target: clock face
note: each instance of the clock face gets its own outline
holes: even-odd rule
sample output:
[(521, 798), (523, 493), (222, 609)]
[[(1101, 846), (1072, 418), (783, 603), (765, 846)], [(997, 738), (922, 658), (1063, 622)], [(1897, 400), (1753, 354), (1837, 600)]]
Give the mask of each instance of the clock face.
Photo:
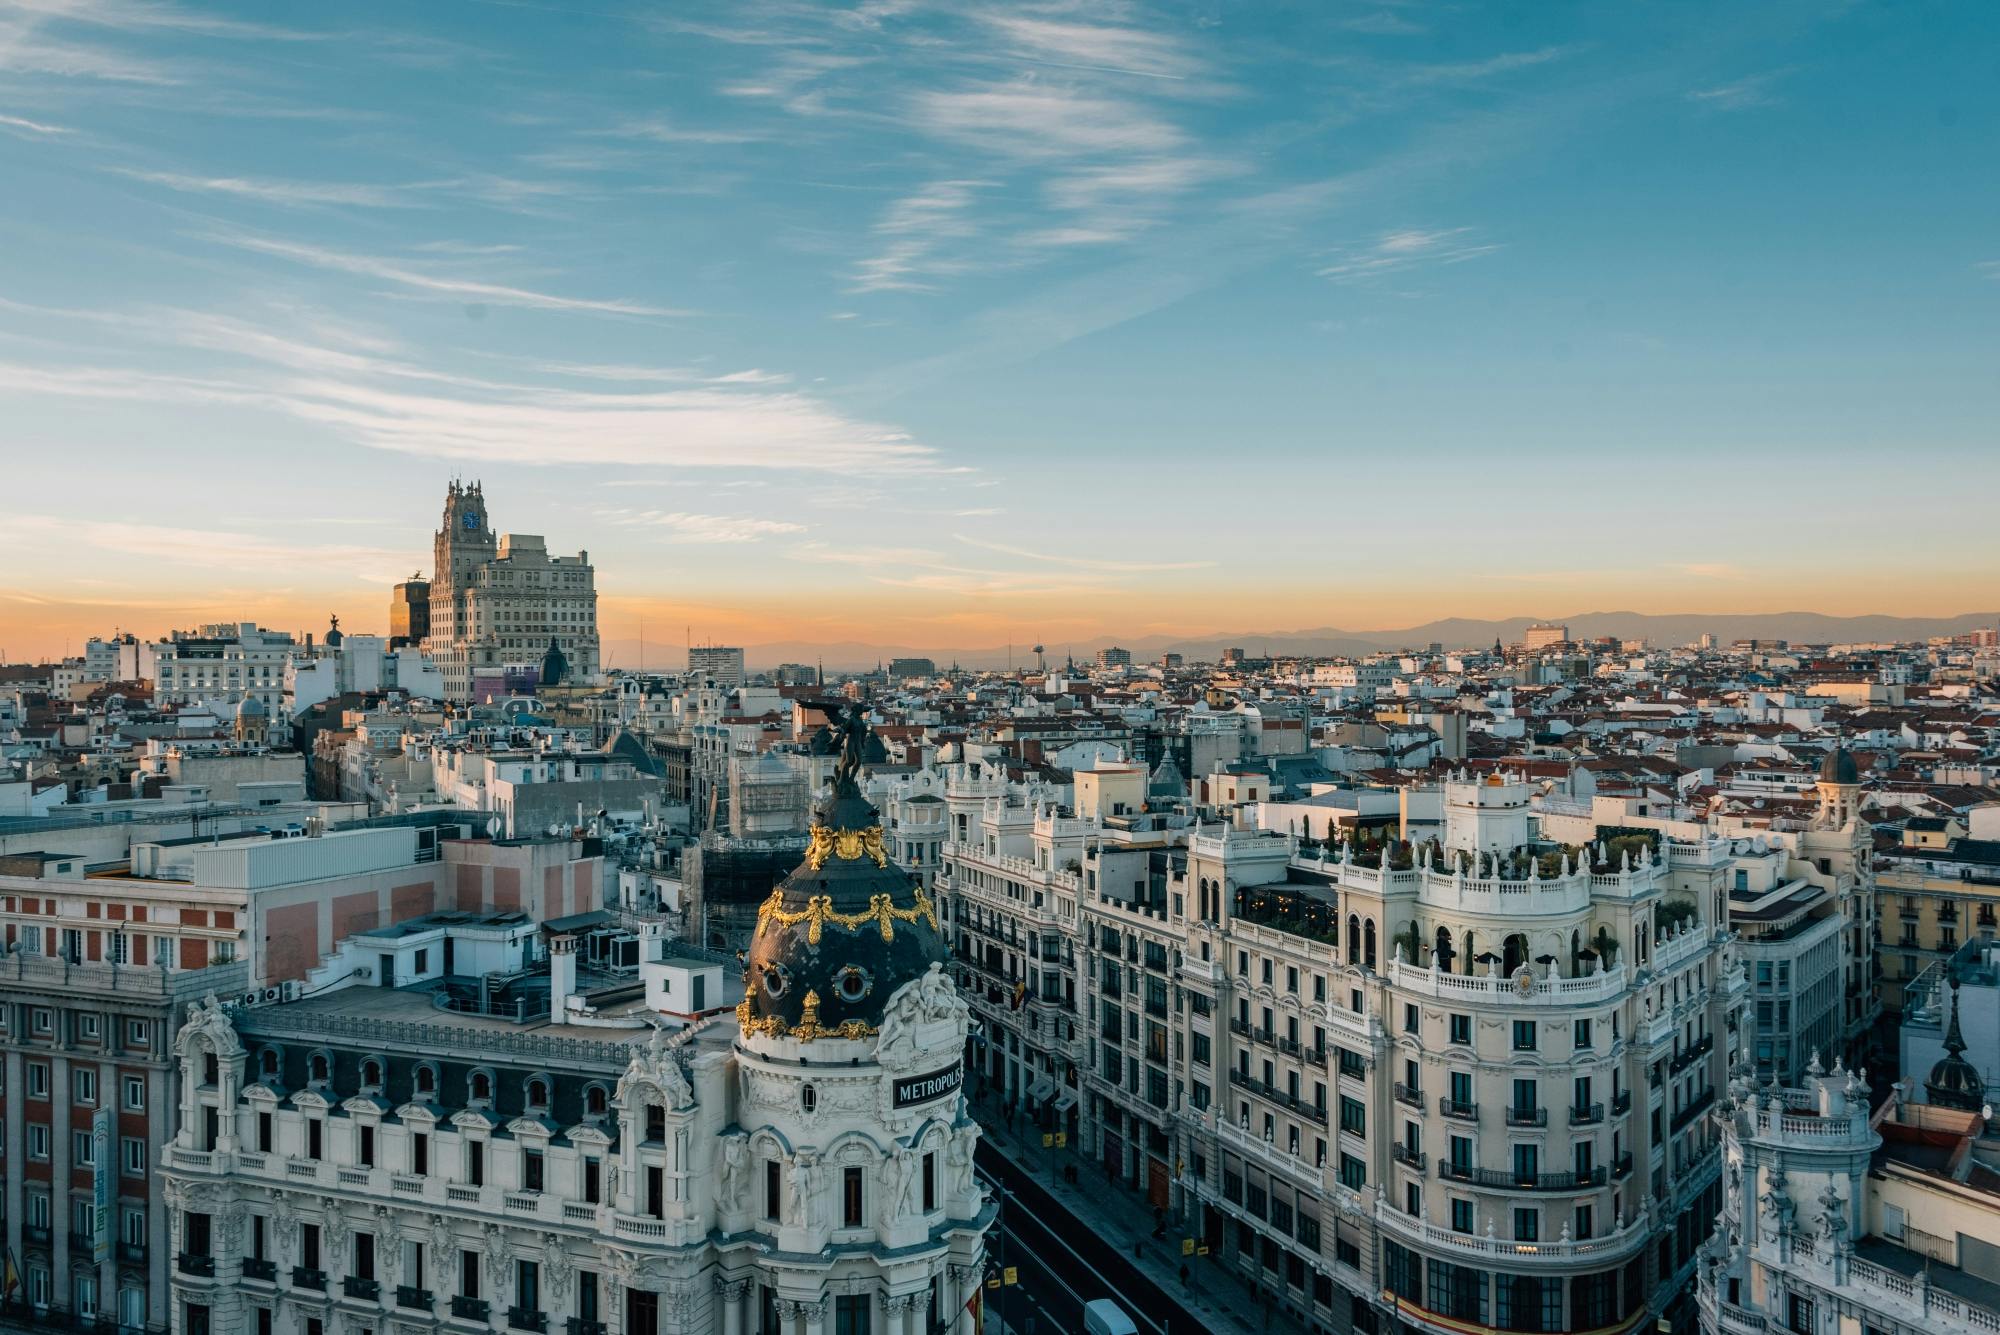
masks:
[(463, 527), (469, 532), (476, 532), (480, 526), (480, 519), (477, 512), (467, 510), (462, 517)]

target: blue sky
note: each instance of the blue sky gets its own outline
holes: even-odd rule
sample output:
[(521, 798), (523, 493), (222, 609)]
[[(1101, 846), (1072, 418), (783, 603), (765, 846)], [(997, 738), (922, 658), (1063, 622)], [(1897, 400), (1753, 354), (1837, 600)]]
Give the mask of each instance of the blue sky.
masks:
[(35, 653), (109, 623), (150, 629), (203, 616), (380, 623), (387, 582), (424, 565), (445, 479), (482, 476), (498, 523), (593, 552), (614, 636), (643, 615), (723, 638), (873, 638), (945, 648), (1109, 632), (1409, 624), (1439, 615), (1561, 614), (1591, 608), (1955, 612), (1993, 603), (2000, 238), (1995, 237), (2000, 12), (1989, 6), (1318, 3), (1293, 5), (429, 3), (243, 6), (0, 0), (0, 447), (18, 518), (0, 532), (0, 648)]

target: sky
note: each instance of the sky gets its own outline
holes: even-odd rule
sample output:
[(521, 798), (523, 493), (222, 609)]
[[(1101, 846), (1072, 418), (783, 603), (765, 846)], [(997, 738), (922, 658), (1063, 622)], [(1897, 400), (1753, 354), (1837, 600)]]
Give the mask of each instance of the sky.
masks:
[(1403, 627), (1440, 617), (1807, 609), (1934, 616), (1993, 607), (2000, 578), (2000, 368), (2000, 7), (1850, 3), (1005, 3), (587, 3), (469, 0), (329, 5), (0, 0), (0, 660), (73, 653), (88, 635), (248, 618), (288, 629), (385, 629), (389, 584), (426, 567), (448, 480), (480, 478), (496, 525), (592, 555), (608, 638), (862, 641), (933, 649), (1250, 629)]

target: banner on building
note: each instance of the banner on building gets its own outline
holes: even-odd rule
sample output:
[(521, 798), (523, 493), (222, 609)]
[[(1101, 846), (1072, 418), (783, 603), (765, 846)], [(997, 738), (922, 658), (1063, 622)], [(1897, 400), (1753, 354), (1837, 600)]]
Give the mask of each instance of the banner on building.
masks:
[(94, 1116), (92, 1127), (93, 1153), (93, 1213), (91, 1237), (93, 1262), (100, 1265), (109, 1259), (111, 1251), (115, 1193), (119, 1170), (114, 1151), (113, 1132), (113, 1112), (107, 1107), (99, 1107)]

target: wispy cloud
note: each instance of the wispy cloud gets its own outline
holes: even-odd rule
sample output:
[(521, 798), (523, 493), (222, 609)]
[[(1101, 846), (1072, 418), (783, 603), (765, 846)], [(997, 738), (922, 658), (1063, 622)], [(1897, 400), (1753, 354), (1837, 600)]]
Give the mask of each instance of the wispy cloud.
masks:
[(153, 562), (211, 569), (267, 569), (334, 570), (383, 583), (404, 577), (410, 559), (407, 551), (347, 544), (292, 543), (226, 529), (175, 527), (122, 518), (113, 522), (17, 514), (5, 528), (9, 531), (0, 537), (0, 546), (27, 547), (55, 541), (78, 545), (82, 550), (116, 553)]
[(201, 36), (250, 40), (295, 42), (322, 40), (327, 34), (224, 18), (207, 14), (192, 6), (168, 3), (148, 3), (143, 0), (9, 0), (7, 8), (17, 16), (131, 31), (162, 30)]
[(1340, 283), (1358, 282), (1425, 264), (1456, 264), (1498, 251), (1499, 245), (1472, 240), (1470, 227), (1437, 230), (1403, 229), (1384, 233), (1371, 244), (1362, 248), (1335, 252), (1333, 259), (1318, 270), (1318, 275)]
[(1192, 561), (1154, 561), (1089, 558), (1069, 554), (1053, 553), (977, 539), (963, 535), (954, 535), (955, 540), (967, 546), (1037, 562), (1095, 571), (1131, 573), (1198, 569), (1212, 567), (1216, 562), (1206, 560)]
[(376, 208), (420, 207), (423, 203), (410, 188), (359, 184), (255, 179), (236, 177), (205, 177), (166, 172), (118, 168), (119, 174), (181, 192), (218, 194), (284, 206), (349, 205)]
[(1408, 81), (1419, 84), (1471, 83), (1547, 64), (1574, 54), (1579, 48), (1569, 45), (1553, 45), (1533, 50), (1503, 53), (1476, 61), (1454, 62), (1412, 66), (1407, 71)]
[(946, 180), (930, 184), (892, 204), (872, 229), (884, 244), (879, 252), (856, 263), (849, 290), (857, 292), (934, 291), (937, 278), (965, 272), (970, 262), (945, 253), (949, 243), (970, 238), (978, 230), (969, 213), (981, 182), (973, 180)]
[(252, 322), (189, 311), (47, 312), (49, 318), (73, 318), (116, 335), (206, 349), (212, 372), (199, 376), (140, 370), (141, 357), (92, 365), (0, 361), (0, 396), (215, 406), (277, 414), (355, 444), (414, 456), (536, 465), (622, 465), (638, 467), (776, 469), (820, 472), (949, 474), (933, 450), (898, 430), (848, 415), (821, 398), (775, 386), (768, 372), (747, 380), (728, 374), (684, 387), (620, 391), (495, 381), (428, 367), (403, 348), (367, 344), (294, 315), (289, 324), (301, 334), (282, 333)]
[(1181, 130), (1135, 101), (1098, 95), (1027, 81), (919, 93), (913, 101), (922, 126), (931, 133), (1010, 158), (1043, 159), (1081, 154), (1164, 153), (1181, 149), (1187, 140)]
[(1773, 86), (1790, 72), (1788, 67), (1718, 85), (1692, 90), (1687, 95), (1689, 100), (1708, 109), (1719, 111), (1738, 111), (1773, 105), (1781, 100)]
[(349, 253), (313, 245), (235, 232), (216, 237), (225, 244), (323, 269), (369, 277), (442, 298), (551, 310), (657, 317), (686, 315), (690, 312), (622, 299), (575, 298), (513, 286), (415, 269), (397, 260)]
[(7, 130), (42, 136), (52, 136), (66, 134), (71, 132), (65, 127), (15, 116), (0, 114), (0, 130)]
[(549, 374), (600, 381), (635, 383), (735, 385), (772, 385), (789, 383), (792, 377), (788, 374), (755, 368), (717, 374), (689, 367), (661, 367), (631, 364), (586, 364), (557, 362), (540, 364), (536, 369)]
[(974, 15), (1024, 55), (1038, 57), (1042, 63), (1064, 68), (1177, 80), (1189, 78), (1198, 68), (1179, 42), (1166, 34), (1139, 28), (1057, 21), (1019, 14), (985, 12)]
[(175, 65), (131, 56), (106, 47), (30, 34), (22, 24), (0, 24), (0, 72), (100, 81), (119, 84), (170, 86), (187, 83), (188, 72)]
[(625, 121), (596, 133), (606, 137), (669, 144), (737, 145), (756, 142), (770, 136), (766, 133), (750, 129), (687, 125), (663, 116), (653, 116)]
[(805, 526), (794, 522), (746, 516), (722, 516), (674, 511), (613, 509), (597, 511), (597, 518), (604, 523), (621, 527), (657, 529), (671, 542), (694, 544), (735, 544), (755, 542), (768, 537), (804, 533)]

